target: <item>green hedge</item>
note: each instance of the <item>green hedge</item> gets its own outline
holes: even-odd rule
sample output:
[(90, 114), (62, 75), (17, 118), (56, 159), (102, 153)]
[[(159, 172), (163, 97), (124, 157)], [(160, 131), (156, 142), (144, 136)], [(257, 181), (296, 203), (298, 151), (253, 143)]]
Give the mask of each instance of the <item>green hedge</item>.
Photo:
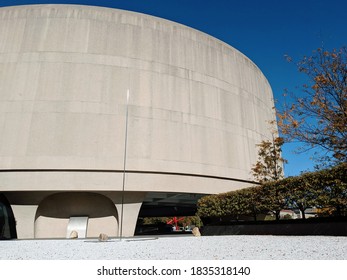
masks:
[(305, 173), (299, 176), (286, 178), (282, 180), (264, 183), (263, 185), (248, 188), (221, 194), (205, 196), (198, 201), (198, 209), (197, 214), (201, 217), (220, 217), (229, 216), (237, 219), (240, 215), (253, 216), (255, 220), (258, 213), (276, 212), (276, 218), (279, 219), (279, 214), (282, 209), (300, 209), (305, 219), (305, 210), (310, 207), (315, 207), (323, 209), (331, 209), (335, 215), (341, 215), (347, 210), (347, 164), (345, 163), (330, 169), (314, 172)]

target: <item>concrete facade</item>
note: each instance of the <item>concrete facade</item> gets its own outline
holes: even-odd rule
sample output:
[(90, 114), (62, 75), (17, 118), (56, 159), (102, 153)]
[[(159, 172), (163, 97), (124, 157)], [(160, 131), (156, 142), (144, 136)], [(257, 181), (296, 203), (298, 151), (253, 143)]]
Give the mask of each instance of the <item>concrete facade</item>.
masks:
[[(275, 119), (272, 92), (267, 80), (254, 63), (234, 48), (208, 35), (183, 25), (148, 15), (113, 9), (72, 5), (32, 5), (0, 8), (0, 190), (10, 201), (16, 218), (18, 238), (49, 237), (64, 237), (69, 216), (89, 215), (88, 236), (94, 236), (100, 231), (112, 236), (133, 234), (139, 209), (148, 192), (166, 192), (206, 194), (223, 192), (251, 186), (250, 169), (257, 156), (256, 145), (263, 139), (271, 137), (267, 122)], [(118, 228), (123, 217), (123, 232)]]

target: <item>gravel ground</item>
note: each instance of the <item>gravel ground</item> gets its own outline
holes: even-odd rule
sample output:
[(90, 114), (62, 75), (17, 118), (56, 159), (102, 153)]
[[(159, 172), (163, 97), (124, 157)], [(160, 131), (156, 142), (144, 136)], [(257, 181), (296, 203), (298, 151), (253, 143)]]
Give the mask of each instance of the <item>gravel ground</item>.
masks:
[(0, 241), (0, 259), (5, 260), (64, 260), (68, 259), (81, 260), (166, 260), (217, 260), (221, 259), (252, 260), (347, 260), (347, 237), (307, 236), (241, 236), (209, 236), (195, 237), (191, 236), (173, 237), (149, 237), (122, 239), (111, 239), (105, 242), (100, 242), (96, 239), (56, 240), (22, 240)]

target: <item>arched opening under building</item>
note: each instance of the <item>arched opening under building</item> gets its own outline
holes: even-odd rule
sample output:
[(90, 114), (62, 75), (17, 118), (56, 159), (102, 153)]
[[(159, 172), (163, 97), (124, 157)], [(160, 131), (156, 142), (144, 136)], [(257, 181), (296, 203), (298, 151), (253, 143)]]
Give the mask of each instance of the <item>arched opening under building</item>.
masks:
[[(196, 214), (197, 206), (197, 201), (206, 194), (159, 192), (148, 192), (140, 209), (135, 231), (135, 235), (150, 235), (180, 233), (188, 233), (188, 231), (179, 229), (175, 230), (175, 224), (174, 220), (177, 219), (182, 221), (184, 219), (185, 221), (190, 220), (193, 222)], [(188, 218), (192, 216), (192, 220)], [(172, 223), (168, 222), (172, 219)], [(195, 226), (192, 223), (191, 226)]]
[(15, 239), (17, 238), (16, 225), (15, 219), (13, 213), (13, 212), (9, 203), (5, 196), (2, 194), (0, 194), (0, 240), (9, 239)]
[(40, 203), (36, 213), (35, 220), (34, 229), (35, 238), (68, 238), (72, 231), (77, 231), (80, 238), (94, 237), (98, 237), (100, 233), (104, 233), (111, 237), (118, 236), (118, 212), (113, 202), (107, 197), (100, 194), (88, 192), (65, 192), (53, 194), (47, 197)]

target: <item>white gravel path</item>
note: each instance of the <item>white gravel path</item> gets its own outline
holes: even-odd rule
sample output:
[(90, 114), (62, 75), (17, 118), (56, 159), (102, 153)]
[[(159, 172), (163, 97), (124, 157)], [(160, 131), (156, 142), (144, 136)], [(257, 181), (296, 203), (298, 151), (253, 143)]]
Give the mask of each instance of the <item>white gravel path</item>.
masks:
[(347, 260), (347, 237), (315, 236), (239, 236), (211, 236), (195, 237), (191, 236), (169, 237), (150, 237), (121, 239), (112, 239), (106, 242), (100, 242), (95, 239), (59, 240), (22, 240), (0, 241), (0, 259), (5, 260), (64, 260), (68, 259), (81, 260), (133, 260), (137, 259), (142, 260), (217, 260), (221, 259), (252, 260)]

